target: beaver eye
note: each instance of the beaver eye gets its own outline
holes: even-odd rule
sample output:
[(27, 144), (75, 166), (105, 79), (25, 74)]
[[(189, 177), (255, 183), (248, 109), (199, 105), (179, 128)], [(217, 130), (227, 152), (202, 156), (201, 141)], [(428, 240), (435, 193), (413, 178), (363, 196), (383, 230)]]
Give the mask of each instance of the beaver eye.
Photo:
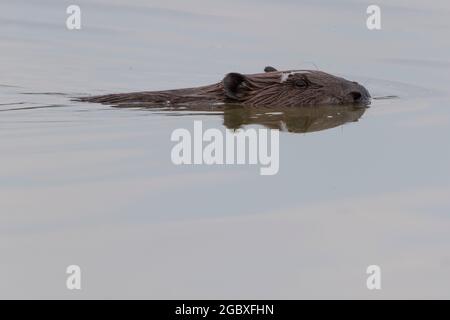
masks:
[(306, 88), (308, 85), (307, 81), (306, 81), (303, 79), (297, 79), (299, 80), (295, 80), (294, 85), (295, 83), (295, 86), (302, 88)]

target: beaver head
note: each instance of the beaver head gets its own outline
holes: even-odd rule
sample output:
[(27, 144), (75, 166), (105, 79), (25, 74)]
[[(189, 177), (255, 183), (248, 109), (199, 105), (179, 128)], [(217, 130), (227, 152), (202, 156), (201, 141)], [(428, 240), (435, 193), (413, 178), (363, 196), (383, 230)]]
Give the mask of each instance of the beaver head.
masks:
[(278, 71), (272, 67), (266, 67), (264, 73), (249, 75), (245, 75), (238, 73), (228, 73), (223, 80), (223, 87), (227, 100), (234, 102), (238, 102), (247, 105), (275, 105), (284, 106), (307, 105), (342, 104), (368, 104), (370, 101), (370, 95), (366, 88), (356, 82), (347, 80), (321, 71), (303, 70)]

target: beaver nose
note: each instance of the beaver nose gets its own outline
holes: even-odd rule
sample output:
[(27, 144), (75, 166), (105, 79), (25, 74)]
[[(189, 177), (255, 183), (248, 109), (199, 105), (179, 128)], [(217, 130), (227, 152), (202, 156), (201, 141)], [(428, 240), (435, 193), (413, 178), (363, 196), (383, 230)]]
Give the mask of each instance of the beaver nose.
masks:
[(348, 102), (355, 103), (360, 103), (368, 101), (370, 99), (370, 95), (367, 90), (361, 85), (356, 82), (352, 82), (348, 89), (346, 97)]
[(353, 91), (348, 94), (350, 99), (348, 99), (354, 102), (360, 102), (362, 100), (362, 96), (361, 92), (355, 91)]

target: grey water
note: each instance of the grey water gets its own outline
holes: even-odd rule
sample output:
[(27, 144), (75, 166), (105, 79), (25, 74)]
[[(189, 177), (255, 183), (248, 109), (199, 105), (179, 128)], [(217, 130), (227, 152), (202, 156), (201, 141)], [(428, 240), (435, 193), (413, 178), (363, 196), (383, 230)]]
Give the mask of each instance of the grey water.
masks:
[[(0, 298), (44, 298), (236, 299), (361, 298), (450, 298), (450, 110), (449, 5), (447, 1), (376, 1), (381, 8), (382, 30), (367, 30), (366, 23), (368, 1), (255, 1), (185, 1), (39, 0), (0, 1)], [(363, 83), (374, 97), (396, 97), (373, 100), (370, 108), (360, 111), (351, 110), (338, 122), (317, 124), (317, 114), (290, 110), (275, 116), (268, 113), (249, 114), (245, 111), (221, 110), (175, 113), (137, 108), (121, 108), (71, 101), (72, 97), (94, 94), (189, 87), (217, 82), (228, 72), (259, 73), (269, 64), (279, 69), (319, 69)], [(194, 120), (202, 120), (205, 127), (222, 129), (233, 127), (257, 128), (294, 119), (299, 120), (280, 133), (280, 169), (275, 176), (260, 176), (258, 166), (175, 166), (171, 161), (171, 133), (178, 128), (192, 129)], [(82, 268), (82, 290), (66, 289), (66, 267), (75, 264)], [(382, 290), (366, 289), (366, 267), (377, 264), (382, 270)], [(66, 29), (67, 7), (75, 2), (82, 10), (82, 30)], [(325, 115), (336, 116), (335, 110), (325, 109)], [(304, 119), (313, 120), (313, 126), (305, 125)]]

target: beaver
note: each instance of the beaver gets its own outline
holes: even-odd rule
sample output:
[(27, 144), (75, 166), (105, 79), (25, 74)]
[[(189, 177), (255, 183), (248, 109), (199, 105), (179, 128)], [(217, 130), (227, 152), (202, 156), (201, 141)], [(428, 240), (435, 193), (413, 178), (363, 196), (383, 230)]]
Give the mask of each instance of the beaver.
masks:
[(226, 75), (223, 80), (215, 84), (198, 87), (171, 90), (124, 93), (84, 97), (78, 98), (79, 101), (109, 104), (123, 104), (144, 103), (158, 105), (176, 105), (205, 103), (210, 104), (237, 103), (244, 106), (282, 106), (287, 107), (294, 106), (317, 105), (352, 104), (370, 104), (370, 97), (368, 90), (358, 83), (317, 70), (297, 70), (279, 71), (268, 65), (264, 73), (252, 74), (244, 74), (233, 72)]

